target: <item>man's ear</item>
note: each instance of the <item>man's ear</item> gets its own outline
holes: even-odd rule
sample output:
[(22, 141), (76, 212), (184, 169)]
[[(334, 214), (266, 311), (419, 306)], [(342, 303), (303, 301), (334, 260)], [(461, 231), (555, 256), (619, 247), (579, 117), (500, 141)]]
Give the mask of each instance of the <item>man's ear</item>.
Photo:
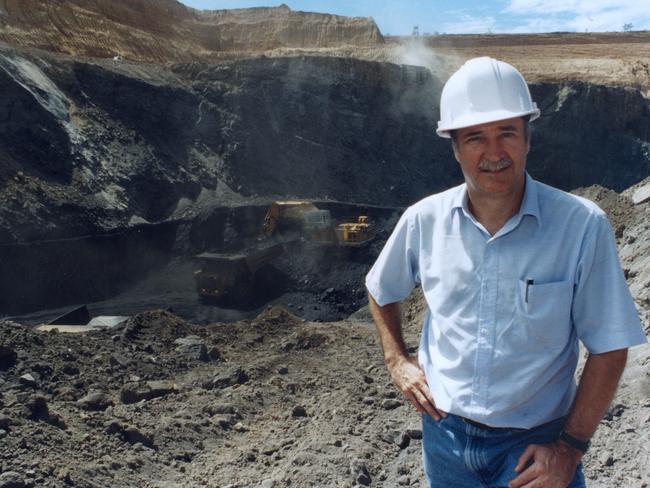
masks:
[(459, 158), (457, 144), (454, 142), (452, 142), (452, 149), (456, 160), (460, 165), (460, 160)]

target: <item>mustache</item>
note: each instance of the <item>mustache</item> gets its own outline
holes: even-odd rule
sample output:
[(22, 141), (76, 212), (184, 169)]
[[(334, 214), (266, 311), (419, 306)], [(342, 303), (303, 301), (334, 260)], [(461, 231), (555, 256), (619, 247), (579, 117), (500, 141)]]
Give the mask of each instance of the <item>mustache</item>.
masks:
[(503, 158), (497, 161), (482, 160), (479, 162), (478, 169), (484, 171), (498, 171), (506, 168), (513, 164), (511, 160), (507, 158)]

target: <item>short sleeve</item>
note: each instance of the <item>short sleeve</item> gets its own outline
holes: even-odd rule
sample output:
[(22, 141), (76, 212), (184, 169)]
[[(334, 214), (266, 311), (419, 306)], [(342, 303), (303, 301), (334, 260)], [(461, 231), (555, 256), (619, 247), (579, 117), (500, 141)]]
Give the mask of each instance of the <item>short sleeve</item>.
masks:
[(647, 342), (631, 295), (619, 262), (614, 236), (606, 216), (598, 214), (593, 217), (593, 221), (585, 239), (578, 264), (572, 310), (572, 316), (578, 337), (589, 351), (596, 354), (626, 348)]
[(418, 265), (419, 247), (419, 236), (414, 222), (414, 211), (410, 208), (404, 212), (373, 266), (366, 277), (366, 286), (370, 294), (380, 306), (400, 301), (407, 297), (410, 293), (419, 283), (419, 269)]

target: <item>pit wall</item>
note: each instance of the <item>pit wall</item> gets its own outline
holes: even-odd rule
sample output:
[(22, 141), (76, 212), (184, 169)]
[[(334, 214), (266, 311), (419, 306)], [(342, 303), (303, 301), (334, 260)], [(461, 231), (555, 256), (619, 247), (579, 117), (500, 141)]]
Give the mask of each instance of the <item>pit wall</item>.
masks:
[[(217, 204), (225, 207), (282, 194), (284, 198), (324, 199), (387, 206), (406, 206), (427, 195), (458, 183), (463, 179), (448, 141), (435, 136), (442, 79), (425, 68), (340, 58), (297, 57), (248, 59), (212, 65), (193, 63), (163, 67), (102, 61), (86, 62), (0, 49), (0, 88), (11, 95), (0, 108), (0, 243), (28, 242), (98, 234), (131, 226), (133, 222), (155, 223), (186, 218), (179, 208), (199, 207), (221, 191)], [(543, 114), (535, 123), (528, 168), (536, 178), (564, 189), (597, 184), (619, 191), (650, 175), (650, 102), (636, 90), (575, 83), (532, 85), (531, 90)]]

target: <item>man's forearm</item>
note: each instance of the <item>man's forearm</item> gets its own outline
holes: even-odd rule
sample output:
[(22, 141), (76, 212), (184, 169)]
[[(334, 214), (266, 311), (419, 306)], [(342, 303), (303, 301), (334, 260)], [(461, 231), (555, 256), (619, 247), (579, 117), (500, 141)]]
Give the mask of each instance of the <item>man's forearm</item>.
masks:
[(565, 426), (565, 431), (576, 438), (583, 440), (589, 440), (593, 435), (604, 415), (616, 391), (622, 373), (625, 367), (627, 358), (627, 349), (622, 349), (600, 354), (590, 354), (586, 362), (580, 379), (576, 397)]
[(385, 361), (392, 378), (396, 385), (420, 413), (429, 415), (436, 420), (447, 414), (437, 409), (426, 380), (425, 374), (418, 364), (416, 357), (410, 357), (402, 334), (400, 310), (399, 303), (392, 303), (380, 307), (369, 293), (369, 305), (381, 343)]
[(381, 307), (369, 293), (369, 306), (380, 340), (386, 363), (390, 364), (399, 359), (408, 357), (408, 351), (403, 337), (401, 325), (401, 315), (399, 303), (391, 303)]
[[(569, 434), (579, 440), (588, 441), (595, 431), (614, 395), (627, 358), (627, 349), (600, 354), (591, 354), (588, 358), (579, 382), (578, 391), (564, 429)], [(509, 488), (521, 488), (525, 486), (542, 486), (565, 487), (574, 477), (576, 468), (582, 457), (582, 451), (564, 442), (558, 440), (552, 443), (543, 445), (531, 444), (520, 457), (515, 470), (518, 475), (509, 484)]]

